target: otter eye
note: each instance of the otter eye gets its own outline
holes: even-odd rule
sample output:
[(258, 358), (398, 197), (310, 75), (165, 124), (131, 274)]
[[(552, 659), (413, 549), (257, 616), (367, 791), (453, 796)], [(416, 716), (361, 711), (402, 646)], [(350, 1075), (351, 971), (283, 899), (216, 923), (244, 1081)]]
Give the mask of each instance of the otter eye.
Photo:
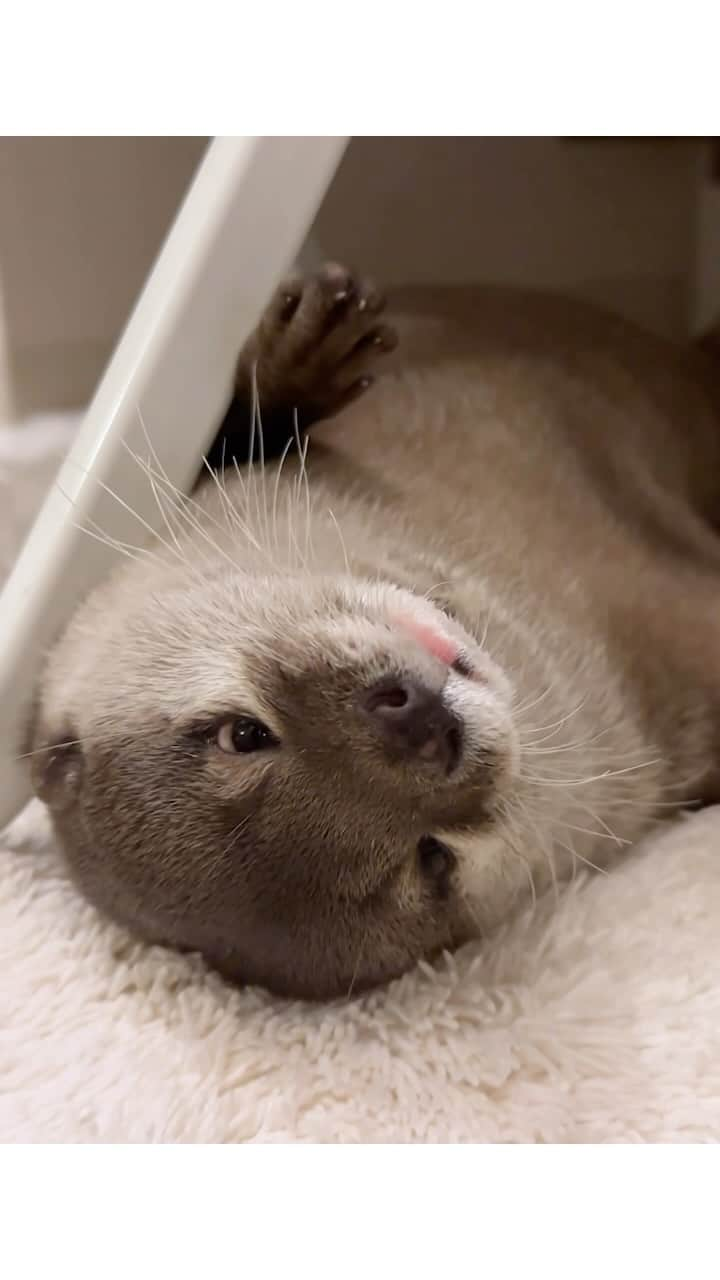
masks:
[(259, 721), (245, 717), (239, 717), (224, 723), (219, 727), (216, 740), (219, 747), (222, 751), (232, 754), (258, 752), (274, 745), (276, 741), (270, 731)]
[(446, 896), (449, 890), (449, 882), (450, 876), (456, 864), (456, 857), (449, 848), (434, 837), (426, 836), (419, 841), (417, 846), (418, 864), (423, 877), (430, 881), (436, 889), (442, 896)]

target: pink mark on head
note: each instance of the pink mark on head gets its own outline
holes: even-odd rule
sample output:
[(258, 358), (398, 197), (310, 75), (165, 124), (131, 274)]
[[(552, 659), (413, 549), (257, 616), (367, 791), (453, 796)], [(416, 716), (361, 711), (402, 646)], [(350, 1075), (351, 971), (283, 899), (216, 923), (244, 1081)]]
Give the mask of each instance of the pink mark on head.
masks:
[(394, 621), (412, 636), (425, 651), (445, 664), (450, 667), (460, 658), (460, 648), (455, 642), (425, 622), (421, 622), (407, 614), (402, 613), (394, 615)]

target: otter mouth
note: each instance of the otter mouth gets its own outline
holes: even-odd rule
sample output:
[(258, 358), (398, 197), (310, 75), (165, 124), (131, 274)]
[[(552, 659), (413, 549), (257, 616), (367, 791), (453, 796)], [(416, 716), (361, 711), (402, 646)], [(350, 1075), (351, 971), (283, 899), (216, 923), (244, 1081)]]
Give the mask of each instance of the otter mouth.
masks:
[(447, 778), (455, 773), (462, 762), (463, 752), (463, 729), (457, 717), (453, 716), (452, 723), (445, 725), (436, 724), (428, 726), (426, 739), (417, 749), (417, 758), (433, 763), (438, 763)]
[(448, 777), (457, 770), (463, 756), (463, 721), (447, 703), (443, 688), (434, 689), (415, 676), (404, 674), (383, 677), (368, 688), (363, 689), (359, 697), (359, 709), (379, 740), (394, 759), (421, 763)]

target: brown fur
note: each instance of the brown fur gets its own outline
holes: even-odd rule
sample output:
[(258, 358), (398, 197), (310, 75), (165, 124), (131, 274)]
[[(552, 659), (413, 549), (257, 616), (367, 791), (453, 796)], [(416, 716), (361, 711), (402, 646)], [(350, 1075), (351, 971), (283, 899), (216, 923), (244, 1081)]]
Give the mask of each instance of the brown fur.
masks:
[[(41, 683), (33, 735), (34, 772), (79, 885), (101, 908), (149, 939), (199, 950), (231, 977), (310, 997), (347, 993), (400, 973), (417, 959), (495, 925), (520, 901), (587, 862), (604, 864), (674, 806), (717, 794), (720, 616), (716, 601), (720, 572), (720, 415), (716, 367), (707, 355), (673, 348), (578, 304), (499, 291), (440, 291), (397, 298), (399, 345), (378, 385), (362, 396), (371, 364), (395, 343), (376, 291), (331, 268), (307, 285), (282, 289), (239, 365), (241, 388), (255, 369), (268, 430), (288, 434), (288, 408), (297, 403), (303, 424), (344, 411), (315, 433), (308, 460), (309, 497), (297, 456), (201, 489), (184, 520), (165, 498), (173, 535), (118, 572), (83, 605), (51, 655)], [(448, 703), (465, 728), (461, 764), (447, 776), (434, 758), (392, 752), (362, 709), (365, 692), (382, 680), (413, 681)], [(262, 720), (276, 745), (239, 757), (218, 750), (217, 725), (240, 715)], [(474, 673), (471, 679), (434, 657), (398, 619), (410, 615), (460, 646)], [(438, 840), (448, 856), (425, 857), (428, 836)]]

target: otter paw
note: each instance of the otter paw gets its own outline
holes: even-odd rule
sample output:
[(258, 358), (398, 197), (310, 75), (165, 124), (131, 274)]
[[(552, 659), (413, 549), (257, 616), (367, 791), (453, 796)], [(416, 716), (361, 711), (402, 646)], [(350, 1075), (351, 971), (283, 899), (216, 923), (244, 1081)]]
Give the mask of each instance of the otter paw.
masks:
[(386, 301), (371, 281), (360, 281), (338, 264), (328, 264), (308, 278), (291, 277), (281, 285), (268, 307), (255, 334), (241, 354), (238, 370), (238, 384), (255, 376), (261, 410), (296, 409), (302, 420), (314, 421), (334, 414), (371, 386), (376, 360), (398, 344), (395, 329), (380, 320)]

